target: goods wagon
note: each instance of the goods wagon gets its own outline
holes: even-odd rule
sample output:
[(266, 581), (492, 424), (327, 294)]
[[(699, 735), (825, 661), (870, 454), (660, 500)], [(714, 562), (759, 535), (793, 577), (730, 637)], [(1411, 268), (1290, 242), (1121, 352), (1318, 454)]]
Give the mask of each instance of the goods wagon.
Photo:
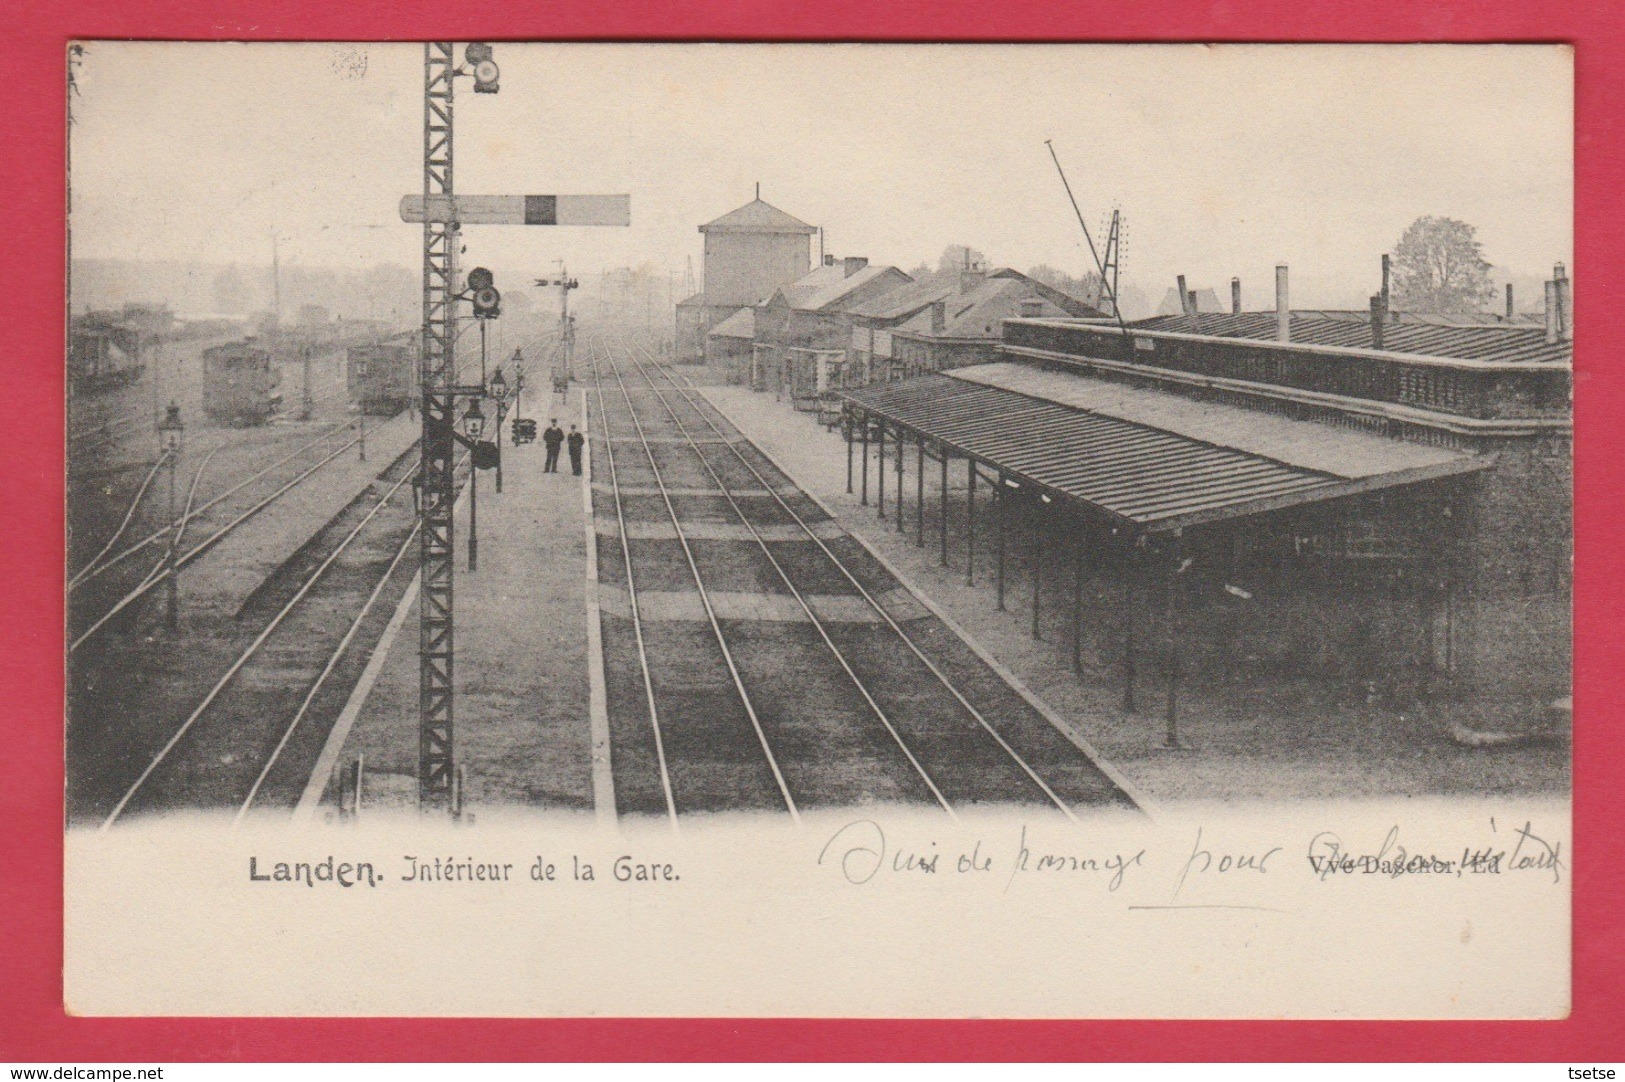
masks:
[(346, 380), (349, 396), (363, 414), (391, 416), (409, 407), (415, 392), (418, 347), (417, 334), (407, 334), (380, 342), (350, 346), (347, 351)]
[(282, 408), (281, 371), (273, 364), (271, 353), (251, 338), (244, 341), (215, 347), (203, 351), (204, 372), (203, 407), (206, 415), (217, 424), (233, 426), (261, 425)]

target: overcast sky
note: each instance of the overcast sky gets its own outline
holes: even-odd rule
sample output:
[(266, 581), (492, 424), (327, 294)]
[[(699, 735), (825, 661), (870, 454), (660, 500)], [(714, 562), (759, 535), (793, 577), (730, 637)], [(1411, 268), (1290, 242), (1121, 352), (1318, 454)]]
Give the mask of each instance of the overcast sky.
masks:
[[(631, 192), (631, 229), (467, 228), (468, 260), (543, 271), (561, 257), (579, 273), (649, 261), (700, 272), (700, 224), (749, 201), (758, 180), (765, 200), (826, 231), (829, 251), (909, 267), (961, 242), (1022, 270), (1041, 261), (1081, 274), (1089, 258), (1043, 141), (1052, 138), (1092, 229), (1117, 204), (1128, 220), (1125, 275), (1158, 292), (1178, 272), (1207, 287), (1241, 275), (1251, 299), (1267, 294), (1275, 262), (1293, 265), (1296, 303), (1315, 303), (1317, 291), (1371, 293), (1379, 256), (1416, 216), (1435, 213), (1473, 223), (1492, 263), (1537, 275), (1572, 254), (1572, 60), (1567, 48), (1524, 46), (1054, 46), (496, 45), (502, 92), (477, 96), (460, 80), (456, 102), (457, 188), (462, 194)], [(90, 43), (78, 74), (71, 147), (74, 256), (268, 263), (272, 229), (281, 232), (283, 258), (310, 265), (418, 264), (419, 228), (398, 221), (400, 195), (420, 191), (422, 46)]]

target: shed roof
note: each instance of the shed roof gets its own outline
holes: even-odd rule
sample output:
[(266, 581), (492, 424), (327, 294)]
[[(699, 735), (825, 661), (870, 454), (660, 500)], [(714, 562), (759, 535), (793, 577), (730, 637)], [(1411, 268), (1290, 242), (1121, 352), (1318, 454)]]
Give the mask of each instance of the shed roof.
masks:
[[(945, 298), (945, 322), (941, 331), (932, 331), (931, 313), (923, 310), (898, 327), (897, 332), (921, 337), (997, 339), (1000, 335), (1000, 321), (1021, 316), (1021, 303), (1025, 300), (1039, 300), (1042, 306), (1037, 318), (1070, 318), (1078, 313), (1060, 307), (1049, 294), (1055, 293), (1022, 275), (987, 277), (969, 291), (954, 293)], [(1090, 310), (1082, 301), (1072, 301), (1073, 307), (1079, 310)]]
[(859, 288), (889, 273), (900, 279), (902, 285), (912, 281), (906, 274), (890, 266), (867, 265), (848, 275), (842, 262), (837, 261), (831, 264), (820, 265), (803, 277), (781, 287), (775, 294), (775, 298), (782, 296), (789, 307), (802, 311), (816, 312), (827, 310)]
[[(1544, 328), (1519, 321), (1508, 323), (1457, 322), (1448, 318), (1399, 314), (1384, 325), (1384, 351), (1456, 359), (1498, 361), (1572, 362), (1572, 341), (1546, 342)], [(1369, 313), (1314, 311), (1293, 311), (1289, 329), (1292, 343), (1369, 349), (1374, 348)], [(1273, 340), (1276, 332), (1276, 312), (1270, 311), (1238, 314), (1202, 314), (1199, 329), (1186, 315), (1156, 316), (1129, 324), (1134, 329), (1204, 334), (1219, 337)]]
[(699, 227), (699, 232), (793, 234), (809, 235), (817, 232), (816, 228), (757, 198), (751, 202)]
[(708, 336), (714, 336), (753, 339), (755, 334), (754, 308), (746, 307), (735, 313), (719, 323), (708, 332)]
[(1088, 505), (1124, 523), (1151, 530), (1180, 528), (1474, 471), (1491, 465), (1490, 459), (1272, 415), (1013, 363), (970, 367), (842, 393), (856, 405), (946, 444), (1017, 478)]

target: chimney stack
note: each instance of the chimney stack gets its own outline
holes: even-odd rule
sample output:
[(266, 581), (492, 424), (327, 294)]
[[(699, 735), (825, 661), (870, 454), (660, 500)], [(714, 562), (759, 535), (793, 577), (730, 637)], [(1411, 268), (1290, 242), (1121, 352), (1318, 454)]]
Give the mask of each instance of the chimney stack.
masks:
[(1514, 300), (1514, 288), (1513, 283), (1507, 282), (1505, 292), (1506, 297), (1505, 304), (1505, 310), (1506, 320), (1511, 321), (1514, 317), (1515, 313)]
[(1231, 303), (1233, 315), (1240, 315), (1242, 311), (1241, 288), (1241, 283), (1239, 277), (1233, 277), (1231, 281)]
[(844, 277), (850, 277), (858, 271), (867, 266), (869, 260), (865, 257), (846, 257), (844, 260)]
[(823, 258), (823, 265), (828, 266), (832, 266), (835, 262), (835, 258), (833, 254), (825, 254)]
[(1558, 315), (1558, 327), (1559, 337), (1566, 341), (1572, 339), (1573, 325), (1572, 286), (1571, 281), (1567, 276), (1564, 264), (1558, 263), (1553, 270), (1557, 289)]
[(1391, 308), (1391, 295), (1390, 291), (1391, 273), (1391, 261), (1389, 253), (1384, 253), (1381, 257), (1381, 306), (1385, 320)]
[(1276, 340), (1282, 342), (1290, 342), (1290, 312), (1288, 264), (1277, 264), (1276, 269)]
[(984, 266), (970, 265), (967, 260), (967, 265), (961, 270), (959, 280), (959, 293), (967, 293), (974, 289), (986, 280), (986, 270)]
[(1560, 324), (1558, 283), (1554, 280), (1549, 280), (1544, 283), (1545, 293), (1545, 339), (1548, 344), (1554, 344), (1560, 340)]
[(1383, 301), (1383, 296), (1379, 293), (1370, 297), (1370, 311), (1372, 348), (1376, 350), (1384, 350), (1384, 335), (1386, 316)]
[(938, 335), (944, 330), (946, 318), (946, 301), (938, 300), (930, 305), (930, 318), (931, 332)]
[(1192, 315), (1185, 275), (1176, 275), (1176, 285), (1180, 307), (1182, 314), (1188, 317)]

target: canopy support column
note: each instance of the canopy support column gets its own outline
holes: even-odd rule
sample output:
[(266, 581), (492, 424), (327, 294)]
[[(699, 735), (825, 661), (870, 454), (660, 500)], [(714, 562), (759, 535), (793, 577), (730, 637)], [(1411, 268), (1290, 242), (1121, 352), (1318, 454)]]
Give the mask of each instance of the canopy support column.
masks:
[(974, 586), (974, 568), (976, 525), (975, 508), (977, 471), (975, 459), (967, 457), (967, 558), (966, 581), (967, 586)]
[(949, 507), (948, 496), (949, 484), (948, 480), (949, 458), (948, 447), (942, 443), (939, 448), (941, 472), (940, 477), (940, 565), (945, 568), (949, 566), (948, 549), (948, 513)]
[(1180, 531), (1175, 531), (1168, 552), (1168, 571), (1165, 589), (1165, 622), (1167, 630), (1169, 651), (1167, 677), (1166, 726), (1164, 749), (1175, 750), (1182, 748), (1178, 733), (1178, 695), (1182, 660), (1181, 651), (1182, 645), (1178, 605), (1181, 580), (1187, 565), (1182, 558), (1183, 546)]
[(862, 419), (862, 463), (861, 496), (860, 502), (861, 506), (867, 506), (869, 501), (869, 471), (871, 422), (868, 413), (864, 412)]
[(1081, 674), (1082, 612), (1085, 565), (1084, 553), (1085, 541), (1083, 532), (1080, 528), (1074, 547), (1074, 581), (1072, 623), (1072, 667), (1075, 674)]
[(1124, 686), (1123, 709), (1131, 714), (1136, 712), (1137, 624), (1137, 580), (1139, 576), (1139, 554), (1137, 548), (1130, 550), (1125, 569), (1124, 585), (1125, 635)]
[(886, 516), (885, 511), (886, 434), (886, 425), (883, 417), (876, 430), (878, 443), (877, 486), (877, 514), (879, 519), (884, 520)]
[(1031, 520), (1030, 529), (1032, 577), (1032, 637), (1036, 640), (1042, 640), (1040, 620), (1041, 616), (1040, 595), (1042, 572), (1044, 513), (1045, 505), (1041, 497), (1032, 501), (1030, 506)]
[(846, 494), (852, 494), (854, 490), (853, 478), (854, 468), (854, 454), (851, 418), (849, 409), (843, 407), (842, 416), (843, 435), (846, 445)]
[(924, 507), (925, 484), (924, 480), (925, 454), (925, 437), (922, 432), (918, 436), (917, 451), (916, 506), (916, 546), (923, 548), (924, 544)]
[(904, 494), (906, 439), (905, 431), (900, 424), (897, 430), (895, 464), (896, 483), (895, 506), (895, 525), (899, 534), (906, 534), (906, 525), (904, 517)]
[(997, 518), (996, 524), (997, 536), (997, 609), (1005, 612), (1006, 548), (1006, 527), (1007, 499), (1005, 477), (1002, 471), (998, 475), (994, 501)]

